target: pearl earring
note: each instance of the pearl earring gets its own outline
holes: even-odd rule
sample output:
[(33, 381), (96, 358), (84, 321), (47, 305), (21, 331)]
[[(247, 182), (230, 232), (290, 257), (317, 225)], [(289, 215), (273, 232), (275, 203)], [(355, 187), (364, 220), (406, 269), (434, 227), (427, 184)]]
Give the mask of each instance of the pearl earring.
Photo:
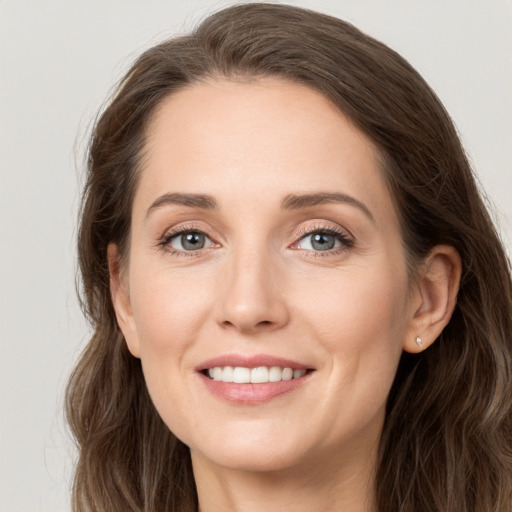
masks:
[(422, 348), (422, 342), (421, 337), (417, 336), (416, 339), (416, 343), (421, 350)]

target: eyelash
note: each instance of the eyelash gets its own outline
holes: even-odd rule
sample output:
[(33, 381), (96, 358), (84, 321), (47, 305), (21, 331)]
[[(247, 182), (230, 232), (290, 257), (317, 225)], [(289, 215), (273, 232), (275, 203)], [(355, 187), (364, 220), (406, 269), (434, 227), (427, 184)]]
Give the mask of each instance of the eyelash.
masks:
[(316, 234), (325, 234), (334, 236), (338, 241), (339, 239), (341, 245), (339, 247), (323, 251), (314, 251), (308, 250), (308, 257), (325, 257), (339, 254), (353, 247), (355, 244), (354, 238), (345, 231), (337, 227), (321, 225), (316, 225), (312, 227), (305, 227), (295, 234), (296, 241), (291, 245), (295, 245), (297, 244), (306, 237)]
[[(333, 249), (322, 251), (317, 251), (307, 250), (308, 257), (323, 257), (335, 255), (345, 251), (353, 247), (355, 243), (354, 239), (343, 230), (332, 226), (316, 225), (312, 227), (305, 227), (295, 234), (296, 241), (291, 246), (296, 245), (306, 237), (316, 234), (325, 234), (334, 236), (342, 244), (338, 247)], [(185, 225), (164, 234), (162, 238), (158, 241), (157, 247), (165, 251), (172, 256), (183, 257), (197, 257), (204, 253), (208, 248), (191, 251), (176, 250), (170, 247), (170, 243), (176, 237), (188, 233), (198, 233), (206, 236), (215, 244), (212, 236), (203, 229), (193, 225)]]
[(210, 248), (195, 250), (197, 251), (187, 251), (177, 250), (171, 247), (170, 244), (173, 239), (178, 236), (189, 233), (196, 233), (204, 235), (210, 239), (213, 243), (213, 237), (202, 228), (192, 225), (184, 225), (165, 233), (156, 246), (173, 256), (182, 257), (196, 257), (201, 255), (206, 250)]

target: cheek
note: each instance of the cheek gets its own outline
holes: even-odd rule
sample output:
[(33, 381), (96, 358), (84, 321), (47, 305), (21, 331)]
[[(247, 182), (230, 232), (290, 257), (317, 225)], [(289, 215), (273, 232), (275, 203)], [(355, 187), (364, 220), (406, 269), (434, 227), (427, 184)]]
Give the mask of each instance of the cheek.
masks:
[(201, 335), (201, 330), (210, 312), (212, 301), (212, 286), (205, 286), (208, 282), (200, 272), (170, 272), (157, 266), (153, 269), (149, 263), (134, 266), (135, 270), (130, 277), (130, 292), (132, 299), (132, 308), (139, 340), (141, 361), (147, 388), (154, 404), (165, 423), (178, 437), (186, 439), (186, 433), (199, 427), (197, 415), (198, 405), (188, 386), (189, 378), (194, 372), (194, 365), (189, 356), (191, 348)]
[(407, 300), (407, 276), (404, 268), (390, 265), (377, 264), (343, 269), (322, 279), (320, 275), (299, 292), (302, 297), (301, 301), (304, 305), (302, 314), (307, 315), (316, 326), (323, 338), (335, 347), (339, 345), (339, 340), (343, 339), (345, 345), (357, 347), (361, 343), (372, 345), (380, 341), (402, 341), (396, 339), (403, 331), (405, 324)]
[(159, 356), (169, 354), (176, 358), (196, 336), (203, 322), (202, 319), (207, 316), (212, 302), (212, 288), (211, 279), (205, 279), (200, 272), (192, 272), (185, 270), (181, 272), (171, 272), (157, 268), (153, 271), (146, 265), (138, 265), (145, 270), (139, 273), (134, 272), (131, 278), (130, 294), (132, 298), (132, 308), (141, 345), (142, 354), (148, 356), (152, 353)]
[(407, 327), (407, 277), (405, 268), (389, 265), (377, 265), (342, 269), (334, 278), (316, 281), (315, 287), (301, 292), (303, 306), (299, 315), (307, 319), (313, 335), (321, 343), (332, 377), (332, 396), (349, 393), (364, 403), (372, 402), (378, 408), (385, 402), (393, 380), (402, 350), (402, 343)]

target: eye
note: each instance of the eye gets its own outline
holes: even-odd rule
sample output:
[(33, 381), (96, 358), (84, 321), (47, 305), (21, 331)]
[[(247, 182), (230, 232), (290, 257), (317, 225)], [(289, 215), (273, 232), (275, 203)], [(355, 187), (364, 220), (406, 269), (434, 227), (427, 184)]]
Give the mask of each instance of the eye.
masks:
[(184, 231), (172, 234), (163, 241), (165, 245), (177, 251), (182, 251), (186, 252), (197, 251), (214, 245), (210, 238), (202, 232), (196, 231)]
[(331, 250), (337, 248), (341, 246), (341, 242), (339, 239), (339, 235), (332, 234), (327, 232), (316, 232), (307, 235), (300, 240), (297, 244), (298, 248), (302, 249), (318, 251), (326, 251)]
[(290, 247), (294, 249), (310, 251), (316, 253), (334, 254), (348, 248), (353, 247), (354, 243), (353, 239), (343, 231), (337, 229), (318, 226), (312, 229), (304, 230), (296, 236), (300, 239)]

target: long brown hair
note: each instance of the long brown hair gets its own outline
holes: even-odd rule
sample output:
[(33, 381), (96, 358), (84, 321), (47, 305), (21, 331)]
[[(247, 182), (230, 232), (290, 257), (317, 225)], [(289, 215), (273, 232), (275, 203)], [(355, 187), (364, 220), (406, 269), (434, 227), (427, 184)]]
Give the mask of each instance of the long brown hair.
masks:
[(448, 326), (433, 346), (419, 355), (403, 354), (388, 401), (376, 485), (379, 512), (472, 512), (512, 510), (512, 289), (509, 266), (498, 236), (480, 196), (467, 159), (451, 120), (441, 103), (417, 72), (397, 53), (343, 21), (311, 11), (285, 5), (248, 4), (229, 7), (207, 18), (193, 33), (158, 44), (139, 57), (123, 79), (113, 100), (96, 122), (89, 148), (87, 183), (84, 191), (78, 242), (82, 306), (95, 331), (70, 379), (67, 391), (67, 416), (79, 449), (73, 492), (73, 511), (197, 511), (197, 499), (188, 449), (163, 424), (148, 396), (139, 361), (130, 355), (117, 325), (110, 296), (106, 246), (113, 241), (125, 252), (130, 232), (131, 207), (145, 141), (145, 130), (157, 105), (173, 91), (211, 77), (277, 77), (305, 84), (319, 91), (351, 119), (380, 149), (385, 174), (400, 216), (404, 245), (411, 268), (439, 243), (454, 246), (462, 257), (463, 271), (456, 309)]

